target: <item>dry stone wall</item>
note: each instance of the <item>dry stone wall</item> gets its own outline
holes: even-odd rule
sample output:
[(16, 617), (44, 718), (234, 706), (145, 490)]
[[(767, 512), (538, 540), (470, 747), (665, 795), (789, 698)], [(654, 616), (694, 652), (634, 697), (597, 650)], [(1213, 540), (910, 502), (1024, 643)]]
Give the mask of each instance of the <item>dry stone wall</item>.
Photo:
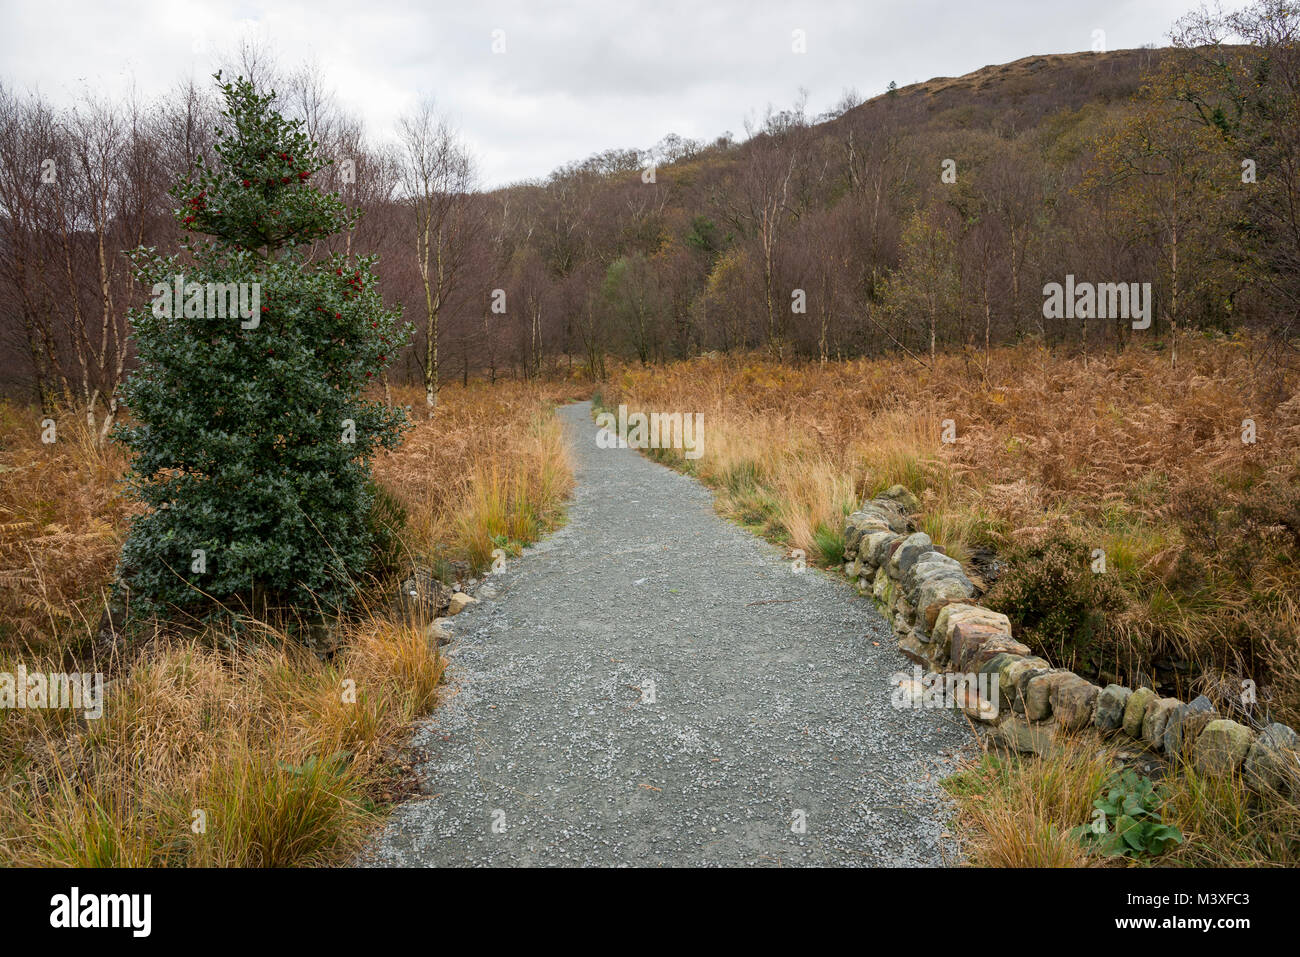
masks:
[[(1200, 771), (1216, 774), (1241, 773), (1254, 788), (1300, 795), (1299, 735), (1290, 727), (1275, 722), (1260, 732), (1218, 714), (1204, 695), (1190, 702), (1159, 696), (1149, 688), (1130, 689), (1116, 684), (1100, 687), (1031, 653), (1029, 648), (1014, 638), (1008, 617), (979, 605), (979, 591), (957, 562), (914, 526), (918, 502), (904, 487), (894, 486), (846, 517), (844, 571), (864, 595), (869, 593), (893, 628), (903, 654), (930, 673), (996, 677), (997, 701), (970, 702), (966, 712), (992, 726), (994, 735), (1009, 748), (1042, 754), (1050, 750), (1057, 732), (1092, 728), (1106, 734), (1123, 734), (1168, 757), (1190, 760)], [(992, 680), (975, 680), (969, 687), (992, 687)]]

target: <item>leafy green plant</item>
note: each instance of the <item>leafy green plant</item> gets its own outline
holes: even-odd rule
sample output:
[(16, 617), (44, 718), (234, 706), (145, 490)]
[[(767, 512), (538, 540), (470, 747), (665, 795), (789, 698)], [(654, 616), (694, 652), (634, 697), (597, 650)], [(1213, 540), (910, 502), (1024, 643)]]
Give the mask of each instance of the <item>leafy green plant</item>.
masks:
[[(207, 618), (224, 608), (340, 608), (349, 600), (355, 578), (371, 560), (374, 540), (371, 462), (378, 449), (396, 447), (406, 424), (405, 414), (364, 395), (411, 334), (382, 303), (372, 257), (311, 260), (311, 244), (353, 224), (356, 215), (336, 196), (316, 189), (310, 178), (326, 164), (297, 121), (285, 120), (273, 107), (274, 93), (262, 94), (243, 78), (221, 86), (225, 101), (212, 166), (201, 161), (172, 189), (179, 224), (194, 235), (179, 256), (163, 257), (150, 247), (133, 251), (135, 275), (155, 298), (130, 312), (140, 364), (121, 392), (134, 422), (115, 433), (132, 453), (127, 485), (149, 509), (134, 521), (121, 555), (119, 576), (130, 588), (134, 608), (155, 615), (178, 609)], [(240, 288), (236, 315), (231, 292), (221, 293)]]
[(1113, 658), (1116, 636), (1110, 620), (1126, 607), (1130, 600), (1114, 574), (1095, 574), (1092, 569), (1092, 547), (1065, 529), (1055, 529), (1035, 542), (1013, 548), (1006, 557), (1008, 567), (986, 598), (987, 607), (1006, 614), (1023, 635), (1028, 645), (1037, 653), (1063, 665), (1095, 669), (1101, 661)]
[(503, 534), (491, 536), (491, 542), (495, 547), (503, 550), (508, 556), (517, 557), (521, 555), (523, 550), (523, 544), (510, 538), (509, 536)]
[(1176, 826), (1163, 823), (1159, 808), (1164, 797), (1149, 779), (1130, 770), (1115, 773), (1106, 786), (1106, 793), (1094, 801), (1092, 822), (1072, 829), (1071, 834), (1087, 846), (1108, 857), (1128, 857), (1157, 856), (1184, 840), (1182, 833)]

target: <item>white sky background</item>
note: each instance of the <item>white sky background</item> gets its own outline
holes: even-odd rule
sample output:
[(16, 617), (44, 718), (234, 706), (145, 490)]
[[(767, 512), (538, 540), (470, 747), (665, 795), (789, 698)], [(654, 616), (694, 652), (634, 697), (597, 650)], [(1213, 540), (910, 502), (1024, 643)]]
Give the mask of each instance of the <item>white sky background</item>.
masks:
[[(564, 4), (522, 0), (418, 3), (413, 0), (320, 0), (316, 2), (197, 2), (193, 0), (0, 0), (0, 81), (66, 103), (87, 88), (98, 95), (161, 94), (189, 75), (204, 81), (245, 33), (271, 43), (283, 68), (315, 60), (344, 107), (364, 118), (372, 140), (392, 139), (399, 115), (430, 94), (461, 131), (479, 160), (481, 185), (489, 187), (544, 175), (566, 162), (612, 147), (650, 147), (670, 132), (708, 142), (728, 129), (741, 138), (746, 116), (760, 118), (767, 104), (786, 109), (806, 87), (810, 115), (828, 110), (849, 86), (870, 98), (894, 79), (900, 86), (1034, 55), (1090, 50), (1095, 30), (1104, 30), (1108, 50), (1166, 43), (1171, 25), (1200, 0), (950, 0), (775, 3), (764, 0), (578, 0)], [(793, 30), (805, 30), (807, 53), (792, 53)], [(506, 53), (492, 53), (492, 31), (504, 30)]]

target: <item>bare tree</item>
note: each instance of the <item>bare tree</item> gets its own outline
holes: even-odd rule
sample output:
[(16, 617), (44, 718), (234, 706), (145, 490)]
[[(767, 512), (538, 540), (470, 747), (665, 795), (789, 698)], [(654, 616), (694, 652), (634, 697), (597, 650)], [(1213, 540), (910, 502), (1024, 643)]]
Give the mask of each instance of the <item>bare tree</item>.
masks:
[(431, 417), (436, 407), (439, 384), (438, 336), (440, 315), (466, 261), (470, 244), (480, 227), (471, 202), (475, 176), (472, 158), (447, 120), (437, 114), (431, 101), (426, 100), (411, 114), (400, 119), (400, 135), (405, 153), (402, 171), (405, 199), (413, 213), (416, 261), (423, 288), (426, 311), (424, 353), (422, 369), (428, 413)]
[(48, 290), (48, 231), (45, 227), (51, 175), (57, 177), (56, 117), (37, 97), (22, 98), (0, 85), (0, 283), (0, 313), (16, 320), (12, 326), (6, 323), (4, 331), (13, 353), (24, 355), (28, 369), (8, 373), (23, 382), (29, 376), (43, 411), (51, 411), (62, 388), (58, 344)]
[(794, 110), (773, 113), (770, 108), (762, 128), (756, 132), (748, 121), (746, 131), (750, 133), (744, 167), (717, 196), (724, 220), (758, 243), (762, 270), (765, 314), (765, 337), (768, 347), (779, 354), (783, 352), (787, 313), (776, 306), (775, 280), (777, 251), (787, 225), (798, 213), (793, 194), (794, 181), (802, 156), (802, 135), (806, 128), (802, 98)]

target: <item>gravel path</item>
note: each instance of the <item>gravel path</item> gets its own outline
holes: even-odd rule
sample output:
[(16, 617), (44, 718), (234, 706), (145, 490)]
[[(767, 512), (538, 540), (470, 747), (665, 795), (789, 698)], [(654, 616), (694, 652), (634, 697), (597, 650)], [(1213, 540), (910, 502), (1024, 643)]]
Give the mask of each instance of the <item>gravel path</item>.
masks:
[(448, 622), (457, 636), (448, 648), (450, 696), (418, 729), (415, 742), (429, 757), (419, 770), (427, 797), (403, 804), (361, 857), (371, 865), (939, 865), (958, 853), (943, 824), (948, 807), (937, 784), (952, 754), (970, 739), (963, 720), (953, 712), (897, 710), (890, 706), (891, 674), (910, 669), (869, 600), (858, 597), (843, 580), (811, 570), (796, 574), (784, 553), (715, 515), (707, 488), (628, 449), (598, 449), (589, 402), (559, 410), (573, 446), (577, 486), (567, 525), (488, 580), (489, 597)]

